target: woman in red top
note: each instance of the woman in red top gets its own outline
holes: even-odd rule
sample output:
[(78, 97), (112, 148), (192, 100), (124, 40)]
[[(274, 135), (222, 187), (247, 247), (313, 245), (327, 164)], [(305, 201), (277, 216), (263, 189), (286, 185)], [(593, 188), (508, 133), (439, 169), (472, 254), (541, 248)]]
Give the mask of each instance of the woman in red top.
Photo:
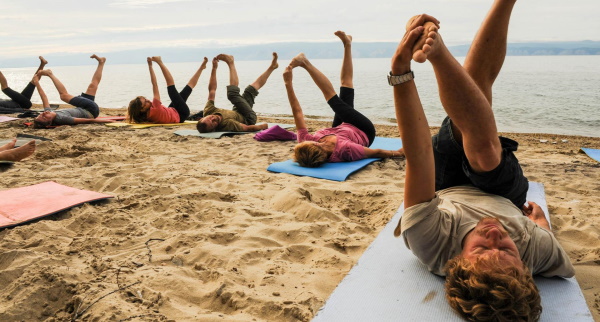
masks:
[[(341, 81), (340, 96), (337, 95), (330, 81), (315, 67), (309, 61), (302, 53), (295, 57), (285, 71), (283, 77), (297, 130), (299, 143), (294, 150), (294, 159), (301, 167), (317, 167), (327, 162), (335, 162), (352, 161), (373, 157), (382, 158), (398, 156), (402, 156), (402, 149), (395, 151), (369, 148), (375, 138), (376, 132), (373, 123), (366, 117), (354, 109), (353, 69), (351, 53), (351, 47), (352, 37), (338, 30), (335, 35), (340, 38), (344, 46), (344, 54), (341, 73)], [(292, 83), (292, 69), (296, 67), (301, 67), (305, 69), (322, 92), (327, 102), (335, 113), (332, 127), (320, 130), (312, 135), (308, 133), (301, 108), (294, 91)]]
[[(161, 56), (147, 57), (153, 91), (153, 99), (149, 100), (143, 96), (138, 96), (129, 103), (127, 118), (128, 122), (133, 123), (158, 123), (162, 124), (173, 123), (181, 123), (185, 121), (191, 113), (186, 102), (192, 91), (196, 85), (202, 72), (206, 68), (207, 58), (205, 57), (200, 67), (192, 77), (183, 90), (179, 92), (176, 90), (173, 77), (162, 61)], [(167, 108), (160, 102), (160, 95), (152, 63), (156, 62), (160, 67), (166, 82), (168, 94), (172, 102)]]

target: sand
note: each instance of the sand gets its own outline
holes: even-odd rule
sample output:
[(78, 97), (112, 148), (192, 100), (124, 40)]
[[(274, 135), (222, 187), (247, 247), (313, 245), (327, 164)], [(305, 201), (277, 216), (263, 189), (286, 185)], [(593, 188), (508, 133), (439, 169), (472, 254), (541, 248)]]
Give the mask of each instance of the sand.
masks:
[[(1, 136), (8, 139), (21, 132), (44, 136), (55, 141), (40, 143), (34, 156), (0, 171), (0, 189), (25, 186), (48, 181), (114, 195), (115, 199), (80, 206), (34, 222), (0, 231), (0, 321), (63, 321), (75, 318), (84, 321), (309, 321), (402, 203), (405, 161), (398, 159), (375, 162), (343, 183), (267, 172), (268, 163), (289, 159), (294, 142), (256, 142), (250, 134), (216, 140), (173, 136), (174, 128), (154, 128), (138, 130), (110, 128), (100, 124), (59, 127), (51, 130), (35, 130), (19, 126), (23, 121), (0, 123)], [(583, 146), (600, 148), (600, 138), (512, 133), (507, 135), (521, 143), (517, 154), (529, 179), (545, 184), (554, 232), (575, 265), (576, 276), (595, 319), (600, 320), (600, 164), (577, 151)], [(397, 129), (392, 126), (377, 126), (379, 136), (398, 137)], [(293, 123), (289, 118), (268, 118), (261, 116), (258, 121)], [(316, 130), (327, 124), (310, 120), (310, 130)], [(102, 114), (118, 115), (123, 110), (104, 110)]]

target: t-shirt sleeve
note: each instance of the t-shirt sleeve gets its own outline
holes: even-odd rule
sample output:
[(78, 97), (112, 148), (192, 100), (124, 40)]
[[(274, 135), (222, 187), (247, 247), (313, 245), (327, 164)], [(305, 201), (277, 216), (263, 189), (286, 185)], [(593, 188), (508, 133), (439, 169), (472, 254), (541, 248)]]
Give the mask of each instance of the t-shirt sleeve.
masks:
[(298, 143), (300, 143), (306, 141), (316, 141), (313, 135), (309, 134), (308, 130), (305, 128), (303, 129), (301, 129), (297, 130), (297, 137)]
[(57, 114), (52, 123), (52, 124), (57, 125), (73, 125), (75, 124), (74, 119), (75, 118), (67, 114), (57, 113)]
[(427, 266), (430, 271), (437, 275), (444, 276), (445, 274), (443, 269), (450, 256), (450, 249), (452, 246), (452, 229), (453, 217), (437, 208), (440, 202), (438, 195), (430, 201), (415, 205), (406, 209), (399, 224), (406, 245), (419, 259), (423, 263)]
[(152, 108), (159, 108), (163, 107), (161, 101), (157, 99), (153, 99), (152, 102)]
[(234, 120), (230, 119), (225, 119), (221, 121), (221, 122), (218, 129), (221, 131), (240, 132), (244, 132), (244, 129), (240, 123)]
[(575, 272), (574, 268), (567, 254), (552, 233), (540, 227), (536, 227), (532, 236), (530, 242), (534, 244), (529, 247), (531, 254), (530, 256), (533, 256), (533, 274), (538, 274), (547, 277), (559, 276), (568, 278), (574, 276)]
[(338, 144), (340, 144), (340, 154), (341, 158), (345, 161), (352, 161), (361, 160), (366, 158), (365, 147), (359, 144), (350, 141), (346, 141), (340, 142), (338, 137)]
[(214, 102), (209, 100), (207, 102), (203, 111), (203, 115), (206, 116), (214, 114), (216, 110), (216, 108), (214, 104)]

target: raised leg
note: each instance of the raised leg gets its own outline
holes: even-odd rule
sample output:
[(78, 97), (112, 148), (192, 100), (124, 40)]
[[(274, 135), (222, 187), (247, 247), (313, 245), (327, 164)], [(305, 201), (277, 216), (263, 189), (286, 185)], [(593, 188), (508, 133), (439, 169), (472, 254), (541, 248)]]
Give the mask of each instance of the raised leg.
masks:
[(216, 96), (217, 82), (216, 73), (218, 66), (218, 60), (216, 56), (212, 61), (212, 67), (211, 74), (209, 82), (208, 90), (209, 90), (208, 100), (214, 101)]
[(501, 69), (506, 55), (507, 43), (507, 36), (510, 18), (512, 10), (517, 0), (495, 0), (491, 8), (483, 22), (475, 38), (465, 59), (464, 67), (482, 91), (490, 103), (492, 103), (492, 86)]
[(193, 89), (197, 84), (203, 70), (207, 68), (206, 67), (208, 61), (207, 57), (204, 57), (201, 65), (199, 68), (187, 83), (188, 86)]
[(216, 57), (219, 61), (223, 61), (227, 64), (229, 68), (230, 80), (230, 85), (237, 86), (239, 86), (239, 80), (237, 72), (234, 61), (234, 57), (232, 55), (220, 54)]
[(174, 80), (170, 72), (166, 66), (163, 62), (161, 56), (153, 56), (151, 59), (152, 61), (157, 63), (159, 66), (162, 72), (166, 82), (168, 88), (169, 85), (170, 86), (175, 85)]
[(8, 84), (6, 79), (2, 72), (0, 72), (0, 84), (1, 90), (3, 90), (7, 88), (8, 88)]
[(353, 88), (353, 67), (351, 47), (352, 40), (352, 36), (347, 34), (342, 31), (336, 31), (334, 34), (339, 37), (342, 42), (344, 46), (344, 53), (341, 71), (340, 75), (341, 85), (343, 87)]
[(297, 54), (297, 56), (293, 58), (289, 65), (289, 66), (293, 68), (297, 67), (301, 67), (305, 69), (322, 92), (324, 97), (326, 101), (328, 101), (337, 94), (336, 93), (329, 79), (308, 60), (303, 53)]
[(88, 87), (85, 93), (92, 96), (96, 96), (97, 89), (102, 77), (103, 68), (106, 61), (106, 57), (100, 57), (94, 54), (95, 55), (93, 55), (89, 57), (95, 59), (98, 61), (98, 65), (96, 70)]
[(35, 144), (35, 140), (32, 140), (24, 145), (17, 148), (7, 149), (9, 150), (0, 151), (0, 160), (5, 161), (19, 161), (30, 156), (34, 153), (36, 145)]
[(264, 73), (263, 73), (251, 84), (250, 85), (257, 90), (258, 90), (264, 86), (273, 71), (278, 68), (278, 61), (277, 63), (278, 56), (276, 52), (273, 52), (272, 55), (273, 56), (272, 61), (270, 65)]
[(46, 69), (38, 72), (39, 77), (44, 76), (45, 76), (49, 77), (52, 81), (56, 88), (59, 93), (61, 100), (67, 103), (69, 103), (74, 96), (68, 93), (65, 87), (64, 86), (57, 77), (53, 74), (52, 70), (48, 69)]

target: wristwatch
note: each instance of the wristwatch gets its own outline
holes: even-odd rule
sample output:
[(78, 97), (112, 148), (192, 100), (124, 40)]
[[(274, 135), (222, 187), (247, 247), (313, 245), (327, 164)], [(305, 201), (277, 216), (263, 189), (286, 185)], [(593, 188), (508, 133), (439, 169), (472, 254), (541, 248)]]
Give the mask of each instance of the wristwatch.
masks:
[(391, 86), (395, 86), (409, 81), (414, 79), (414, 75), (413, 70), (409, 72), (401, 75), (393, 75), (391, 71), (387, 77), (388, 79), (388, 84)]

